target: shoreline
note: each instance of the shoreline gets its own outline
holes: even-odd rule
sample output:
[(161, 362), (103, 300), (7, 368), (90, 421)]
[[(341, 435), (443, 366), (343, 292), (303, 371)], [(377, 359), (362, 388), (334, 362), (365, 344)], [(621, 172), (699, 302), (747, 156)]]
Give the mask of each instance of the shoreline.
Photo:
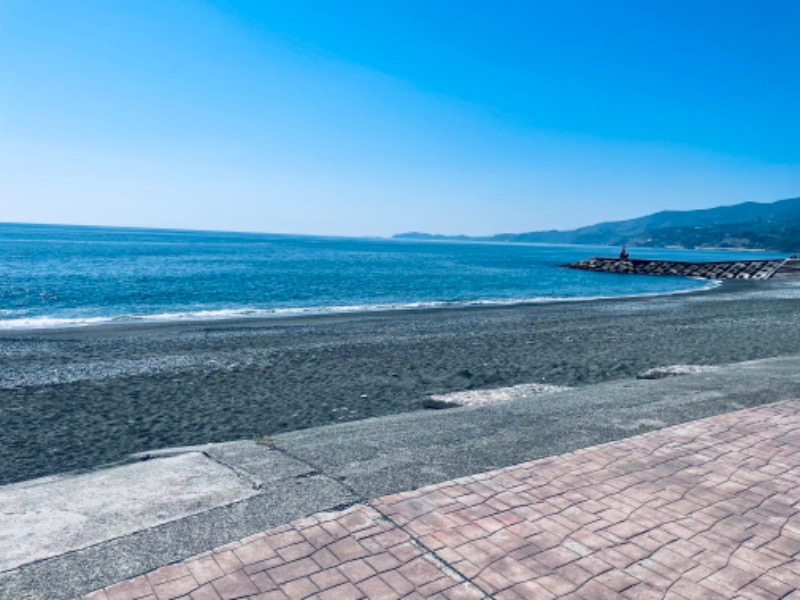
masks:
[(62, 332), (91, 331), (101, 328), (124, 330), (142, 328), (157, 328), (186, 325), (190, 327), (203, 325), (238, 326), (249, 323), (258, 326), (264, 323), (313, 319), (386, 317), (398, 314), (423, 314), (431, 312), (508, 309), (558, 304), (609, 302), (701, 294), (705, 294), (736, 283), (729, 280), (708, 280), (681, 277), (706, 282), (707, 286), (700, 288), (615, 296), (577, 297), (541, 297), (506, 300), (442, 301), (422, 302), (393, 305), (379, 305), (359, 307), (318, 307), (267, 309), (225, 309), (218, 311), (198, 311), (198, 314), (220, 312), (243, 312), (250, 311), (261, 314), (226, 316), (175, 318), (165, 319), (158, 315), (136, 317), (129, 320), (119, 317), (96, 317), (102, 321), (90, 323), (82, 322), (59, 326), (5, 327), (0, 319), (0, 338), (29, 333), (36, 335)]
[(665, 296), (524, 305), (219, 321), (111, 325), (99, 327), (0, 332), (0, 484), (117, 462), (132, 454), (162, 448), (249, 439), (326, 425), (423, 410), (429, 395), (533, 383), (573, 387), (630, 379), (646, 369), (677, 364), (716, 365), (794, 354), (800, 349), (800, 328), (795, 327), (800, 287), (791, 283), (736, 281), (707, 291)]

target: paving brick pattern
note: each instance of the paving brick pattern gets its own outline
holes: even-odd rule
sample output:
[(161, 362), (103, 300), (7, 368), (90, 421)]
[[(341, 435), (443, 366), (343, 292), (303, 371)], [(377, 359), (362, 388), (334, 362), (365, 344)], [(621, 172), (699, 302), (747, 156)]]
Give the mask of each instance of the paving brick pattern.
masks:
[(215, 600), (239, 598), (280, 599), (320, 598), (326, 600), (412, 598), (478, 599), (619, 598), (731, 599), (800, 598), (800, 449), (800, 401), (791, 401), (724, 415), (621, 441), (386, 497), (339, 513), (315, 515), (81, 597), (85, 600), (149, 599)]

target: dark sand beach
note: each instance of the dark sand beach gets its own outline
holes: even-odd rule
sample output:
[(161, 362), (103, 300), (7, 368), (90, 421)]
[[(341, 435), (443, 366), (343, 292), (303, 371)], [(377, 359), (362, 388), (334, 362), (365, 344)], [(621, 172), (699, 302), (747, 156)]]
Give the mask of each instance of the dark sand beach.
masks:
[(569, 302), (503, 307), (395, 312), (295, 318), (101, 326), (58, 330), (0, 332), (0, 484), (120, 461), (132, 453), (152, 449), (265, 436), (314, 426), (424, 409), (422, 404), (430, 394), (532, 383), (578, 386), (632, 377), (647, 368), (677, 364), (715, 365), (800, 352), (800, 286), (789, 282), (734, 282), (708, 292), (646, 298)]

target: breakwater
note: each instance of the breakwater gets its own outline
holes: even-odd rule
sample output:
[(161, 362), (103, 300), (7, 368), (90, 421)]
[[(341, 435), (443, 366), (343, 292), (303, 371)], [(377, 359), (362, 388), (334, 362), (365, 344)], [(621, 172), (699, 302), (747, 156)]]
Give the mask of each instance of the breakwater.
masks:
[(800, 260), (790, 259), (750, 260), (740, 261), (692, 262), (640, 259), (629, 259), (596, 257), (563, 266), (572, 269), (619, 274), (638, 274), (680, 276), (715, 280), (728, 279), (743, 279), (764, 280), (779, 276), (800, 273)]

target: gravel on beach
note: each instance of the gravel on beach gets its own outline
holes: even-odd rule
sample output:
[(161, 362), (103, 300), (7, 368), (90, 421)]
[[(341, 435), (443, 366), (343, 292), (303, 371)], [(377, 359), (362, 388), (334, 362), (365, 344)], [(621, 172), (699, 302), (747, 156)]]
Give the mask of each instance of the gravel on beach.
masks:
[(642, 298), (548, 303), (503, 307), (405, 311), (294, 318), (100, 326), (57, 330), (0, 332), (0, 485), (76, 469), (87, 469), (125, 459), (131, 453), (160, 448), (267, 436), (286, 431), (422, 409), (430, 395), (529, 384), (577, 387), (604, 381), (632, 378), (648, 369), (673, 365), (714, 365), (800, 353), (800, 284), (790, 282), (732, 282), (709, 292)]

